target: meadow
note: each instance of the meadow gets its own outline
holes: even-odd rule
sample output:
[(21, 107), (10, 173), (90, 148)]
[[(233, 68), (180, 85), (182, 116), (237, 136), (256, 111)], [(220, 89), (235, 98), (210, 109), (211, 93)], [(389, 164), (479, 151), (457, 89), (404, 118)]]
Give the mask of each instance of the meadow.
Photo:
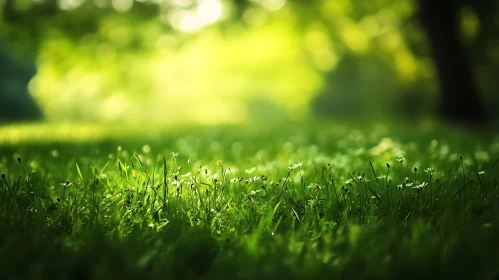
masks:
[(340, 123), (319, 121), (311, 123), (295, 123), (236, 125), (210, 127), (182, 126), (124, 127), (35, 124), (0, 126), (0, 279), (401, 279), (497, 279), (499, 275), (499, 193), (498, 188), (499, 136), (492, 128), (464, 129), (432, 121), (383, 123), (358, 122)]

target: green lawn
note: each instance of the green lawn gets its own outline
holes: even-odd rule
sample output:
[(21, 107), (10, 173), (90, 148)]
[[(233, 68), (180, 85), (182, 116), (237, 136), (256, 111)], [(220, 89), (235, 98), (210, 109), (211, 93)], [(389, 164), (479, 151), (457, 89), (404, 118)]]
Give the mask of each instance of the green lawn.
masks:
[(423, 279), (428, 278), (461, 279), (497, 279), (499, 275), (499, 198), (498, 185), (499, 135), (491, 130), (469, 131), (432, 122), (387, 124), (356, 123), (313, 123), (210, 127), (118, 127), (55, 125), (28, 125), (0, 127), (0, 248), (0, 279), (284, 279)]

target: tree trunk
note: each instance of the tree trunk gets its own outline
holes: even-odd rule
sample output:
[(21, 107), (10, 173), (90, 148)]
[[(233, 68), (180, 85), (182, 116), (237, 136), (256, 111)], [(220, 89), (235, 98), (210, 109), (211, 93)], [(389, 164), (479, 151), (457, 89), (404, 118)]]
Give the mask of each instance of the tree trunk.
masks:
[(475, 84), (470, 66), (465, 56), (465, 52), (459, 40), (458, 21), (458, 10), (452, 2), (452, 0), (419, 0), (420, 18), (429, 40), (438, 73), (441, 91), (441, 96), (439, 112), (443, 117), (449, 120), (474, 124), (478, 123), (484, 119), (484, 111), (480, 103), (478, 93)]
[(0, 122), (7, 121), (30, 120), (42, 118), (42, 113), (29, 93), (27, 88), (30, 80), (36, 73), (36, 69), (34, 63), (27, 63), (16, 58), (4, 47), (0, 39)]

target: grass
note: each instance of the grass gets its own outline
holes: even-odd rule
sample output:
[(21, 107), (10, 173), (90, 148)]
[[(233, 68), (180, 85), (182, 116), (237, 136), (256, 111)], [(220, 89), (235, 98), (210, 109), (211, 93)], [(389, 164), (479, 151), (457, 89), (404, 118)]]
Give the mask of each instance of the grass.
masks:
[(380, 125), (330, 124), (320, 123), (217, 128), (97, 129), (101, 137), (92, 137), (93, 126), (84, 132), (57, 127), (57, 136), (51, 138), (52, 125), (7, 126), (2, 128), (0, 200), (0, 279), (60, 279), (318, 279), (405, 279), (438, 278), (497, 279), (499, 275), (499, 199), (498, 184), (499, 136), (490, 132), (472, 132), (432, 123)]

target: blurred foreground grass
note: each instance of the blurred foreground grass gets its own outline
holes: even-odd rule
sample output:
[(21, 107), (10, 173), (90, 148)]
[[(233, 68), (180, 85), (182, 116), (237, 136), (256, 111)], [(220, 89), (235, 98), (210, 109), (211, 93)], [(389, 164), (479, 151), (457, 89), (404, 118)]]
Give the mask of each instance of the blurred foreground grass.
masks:
[(42, 279), (53, 278), (108, 279), (112, 278), (235, 279), (405, 278), (447, 278), (492, 279), (499, 277), (499, 250), (498, 185), (499, 135), (492, 130), (468, 131), (432, 122), (376, 124), (362, 122), (344, 123), (317, 122), (215, 127), (168, 127), (30, 124), (0, 127), (0, 170), (2, 174), (0, 189), (0, 276), (4, 279), (17, 278)]

